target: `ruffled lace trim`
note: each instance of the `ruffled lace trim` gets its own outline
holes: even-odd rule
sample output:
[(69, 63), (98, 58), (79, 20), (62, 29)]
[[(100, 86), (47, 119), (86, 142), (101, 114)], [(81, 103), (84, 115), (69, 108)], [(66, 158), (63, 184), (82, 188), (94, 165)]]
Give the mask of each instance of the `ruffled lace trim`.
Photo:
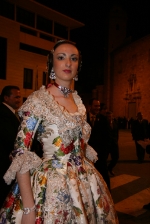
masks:
[(19, 172), (22, 174), (25, 173), (30, 170), (37, 167), (41, 164), (42, 161), (34, 152), (26, 151), (25, 150), (24, 154), (20, 155), (21, 156), (16, 156), (13, 160), (9, 168), (5, 174), (3, 178), (4, 178), (5, 182), (9, 185), (13, 179), (14, 180), (16, 177), (16, 173)]
[[(52, 95), (46, 90), (45, 86), (42, 86), (39, 90), (32, 93), (21, 107), (20, 106), (19, 112), (21, 115), (21, 111), (33, 111), (38, 114), (35, 114), (39, 116), (45, 115), (42, 117), (44, 117), (51, 120), (51, 114), (50, 116), (48, 112), (52, 112), (50, 113), (58, 117), (60, 114), (60, 109), (62, 114), (63, 111), (64, 116), (72, 115), (73, 116), (82, 114), (84, 116), (86, 112), (85, 106), (83, 104), (81, 99), (77, 93), (76, 91), (72, 94), (75, 102), (78, 108), (78, 111), (74, 113), (71, 113), (69, 112), (55, 100), (53, 95)], [(42, 106), (45, 106), (45, 108), (42, 108)], [(36, 101), (33, 101), (34, 100)]]
[(95, 163), (98, 159), (97, 154), (97, 153), (90, 145), (87, 145), (86, 152), (86, 157), (91, 161)]

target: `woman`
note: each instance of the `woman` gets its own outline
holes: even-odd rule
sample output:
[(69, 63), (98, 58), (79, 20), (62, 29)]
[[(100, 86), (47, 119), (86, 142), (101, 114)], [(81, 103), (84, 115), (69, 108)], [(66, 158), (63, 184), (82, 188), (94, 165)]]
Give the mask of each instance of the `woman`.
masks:
[[(111, 197), (101, 176), (90, 161), (96, 161), (97, 157), (95, 152), (91, 147), (87, 145), (90, 133), (90, 127), (86, 121), (86, 112), (81, 100), (77, 93), (70, 89), (71, 85), (73, 79), (77, 79), (77, 74), (81, 67), (81, 55), (77, 48), (72, 44), (67, 41), (62, 40), (56, 44), (50, 54), (48, 66), (51, 71), (50, 77), (55, 79), (55, 83), (47, 88), (43, 87), (29, 96), (27, 100), (22, 106), (19, 111), (22, 121), (15, 143), (15, 148), (12, 153), (13, 161), (4, 178), (8, 185), (16, 176), (17, 182), (1, 210), (1, 216), (0, 223), (34, 224), (35, 223), (53, 224), (54, 223), (78, 224), (114, 223), (118, 223)], [(43, 146), (43, 158), (41, 159), (34, 153), (29, 151), (36, 132), (39, 140)]]

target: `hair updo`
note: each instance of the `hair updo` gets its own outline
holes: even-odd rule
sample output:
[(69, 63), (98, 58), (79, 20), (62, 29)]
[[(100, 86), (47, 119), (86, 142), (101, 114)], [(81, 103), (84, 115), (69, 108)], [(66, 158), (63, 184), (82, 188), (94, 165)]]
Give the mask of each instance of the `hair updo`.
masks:
[(78, 49), (75, 44), (70, 42), (67, 40), (59, 40), (54, 46), (52, 50), (49, 52), (48, 57), (47, 64), (47, 68), (48, 76), (51, 72), (51, 70), (53, 66), (53, 54), (57, 47), (63, 44), (70, 44), (76, 47), (79, 53), (79, 59), (78, 72), (82, 71), (81, 70), (82, 64), (82, 57), (81, 53)]

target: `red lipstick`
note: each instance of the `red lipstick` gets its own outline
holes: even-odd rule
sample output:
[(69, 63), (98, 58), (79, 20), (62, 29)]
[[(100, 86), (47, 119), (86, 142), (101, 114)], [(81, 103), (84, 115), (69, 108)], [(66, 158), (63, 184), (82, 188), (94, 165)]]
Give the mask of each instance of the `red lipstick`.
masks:
[(71, 73), (71, 70), (68, 70), (67, 69), (63, 70), (65, 73)]

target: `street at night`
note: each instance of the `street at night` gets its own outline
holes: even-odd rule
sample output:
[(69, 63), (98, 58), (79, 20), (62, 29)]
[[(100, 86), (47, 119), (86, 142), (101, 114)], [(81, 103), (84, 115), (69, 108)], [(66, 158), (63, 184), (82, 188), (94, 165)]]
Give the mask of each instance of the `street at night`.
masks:
[(120, 156), (119, 161), (115, 168), (114, 167), (115, 176), (111, 178), (111, 190), (112, 195), (118, 215), (120, 224), (132, 224), (136, 223), (141, 224), (150, 224), (150, 211), (142, 208), (144, 204), (148, 204), (150, 201), (150, 178), (149, 174), (150, 168), (150, 159), (148, 154), (145, 154), (145, 159), (142, 164), (138, 164), (137, 162), (135, 146), (134, 142), (131, 135), (130, 130), (124, 129), (126, 130), (120, 130), (119, 135), (119, 148)]

